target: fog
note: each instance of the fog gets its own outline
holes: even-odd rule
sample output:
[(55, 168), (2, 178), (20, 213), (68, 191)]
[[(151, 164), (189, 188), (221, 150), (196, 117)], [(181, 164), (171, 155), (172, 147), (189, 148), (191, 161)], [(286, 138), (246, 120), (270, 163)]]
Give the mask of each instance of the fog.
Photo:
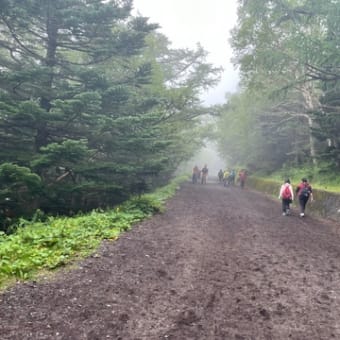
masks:
[(218, 67), (222, 66), (224, 70), (218, 85), (202, 93), (202, 100), (205, 106), (225, 103), (225, 94), (237, 92), (239, 80), (239, 71), (235, 69), (231, 60), (233, 56), (232, 48), (229, 41), (230, 37), (230, 31), (237, 23), (237, 0), (212, 0), (209, 2), (202, 0), (134, 0), (134, 14), (139, 13), (151, 18), (150, 22), (156, 22), (160, 24), (160, 31), (168, 37), (174, 48), (184, 48), (195, 49), (199, 42), (208, 53), (206, 61)]
[(216, 145), (210, 141), (206, 146), (198, 151), (197, 154), (188, 161), (183, 163), (178, 169), (177, 173), (191, 173), (194, 166), (197, 165), (201, 169), (206, 163), (209, 170), (208, 180), (217, 180), (217, 174), (220, 169), (224, 170), (228, 165), (224, 160), (222, 160), (217, 151)]

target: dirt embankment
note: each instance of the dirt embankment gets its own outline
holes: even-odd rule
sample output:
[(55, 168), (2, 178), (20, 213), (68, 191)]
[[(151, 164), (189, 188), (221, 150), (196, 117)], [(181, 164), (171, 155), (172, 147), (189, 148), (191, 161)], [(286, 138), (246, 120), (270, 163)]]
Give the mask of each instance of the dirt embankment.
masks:
[(140, 224), (115, 242), (105, 242), (96, 256), (91, 257), (80, 263), (78, 268), (69, 272), (61, 273), (52, 282), (30, 283), (18, 285), (0, 296), (0, 339), (40, 340), (45, 339), (70, 340), (137, 339), (141, 340), (164, 339), (245, 339), (297, 339), (340, 339), (340, 225), (308, 217), (300, 219), (296, 210), (290, 217), (281, 216), (280, 202), (275, 202), (256, 192), (235, 187), (225, 188), (216, 184), (194, 185), (187, 183), (169, 203), (166, 212)]

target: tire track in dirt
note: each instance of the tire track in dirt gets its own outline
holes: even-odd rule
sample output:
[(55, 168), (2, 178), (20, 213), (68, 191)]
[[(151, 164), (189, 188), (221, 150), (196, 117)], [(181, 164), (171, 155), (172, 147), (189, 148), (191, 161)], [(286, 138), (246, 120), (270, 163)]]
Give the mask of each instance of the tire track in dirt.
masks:
[(70, 339), (74, 340), (131, 339), (248, 339), (340, 339), (340, 245), (339, 226), (333, 223), (309, 218), (302, 220), (295, 216), (284, 217), (280, 215), (280, 202), (276, 202), (259, 193), (234, 187), (225, 188), (216, 184), (192, 185), (188, 183), (182, 186), (176, 197), (168, 202), (166, 212), (142, 223), (115, 242), (104, 242), (97, 256), (93, 256), (80, 263), (78, 269), (62, 273), (52, 282), (30, 283), (18, 285), (0, 296), (0, 339)]

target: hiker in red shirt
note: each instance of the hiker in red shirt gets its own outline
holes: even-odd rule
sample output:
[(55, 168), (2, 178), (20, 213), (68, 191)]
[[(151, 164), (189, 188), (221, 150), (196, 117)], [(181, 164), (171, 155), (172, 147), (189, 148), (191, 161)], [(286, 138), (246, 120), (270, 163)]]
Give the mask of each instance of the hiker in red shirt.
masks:
[(193, 167), (192, 176), (192, 182), (193, 184), (197, 183), (198, 179), (199, 179), (200, 171), (197, 165), (195, 165), (194, 169)]
[(282, 215), (285, 216), (290, 214), (290, 205), (294, 199), (294, 194), (293, 189), (290, 183), (290, 180), (288, 179), (287, 178), (280, 188), (279, 199), (282, 199)]
[(298, 194), (300, 209), (300, 217), (304, 217), (305, 215), (305, 208), (307, 203), (309, 199), (310, 196), (311, 198), (311, 203), (313, 200), (312, 188), (311, 186), (308, 182), (306, 178), (303, 178), (301, 182), (298, 186), (296, 190), (297, 196)]
[(244, 169), (242, 169), (239, 173), (239, 179), (241, 188), (244, 188), (246, 179), (247, 179), (247, 171)]

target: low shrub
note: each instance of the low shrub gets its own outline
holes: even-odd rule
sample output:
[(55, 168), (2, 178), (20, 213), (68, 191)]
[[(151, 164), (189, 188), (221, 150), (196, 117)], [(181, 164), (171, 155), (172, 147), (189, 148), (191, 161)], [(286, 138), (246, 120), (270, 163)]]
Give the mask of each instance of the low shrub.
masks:
[(134, 197), (119, 206), (107, 211), (95, 210), (90, 213), (71, 217), (51, 217), (41, 216), (29, 221), (21, 218), (15, 227), (16, 232), (10, 235), (0, 232), (0, 287), (4, 287), (6, 283), (15, 280), (26, 280), (32, 278), (41, 270), (52, 270), (64, 265), (77, 258), (93, 253), (103, 239), (116, 239), (124, 231), (130, 229), (133, 224), (164, 210), (164, 204), (167, 199), (174, 195), (179, 186), (188, 177), (178, 177), (168, 185), (159, 189), (152, 193)]

